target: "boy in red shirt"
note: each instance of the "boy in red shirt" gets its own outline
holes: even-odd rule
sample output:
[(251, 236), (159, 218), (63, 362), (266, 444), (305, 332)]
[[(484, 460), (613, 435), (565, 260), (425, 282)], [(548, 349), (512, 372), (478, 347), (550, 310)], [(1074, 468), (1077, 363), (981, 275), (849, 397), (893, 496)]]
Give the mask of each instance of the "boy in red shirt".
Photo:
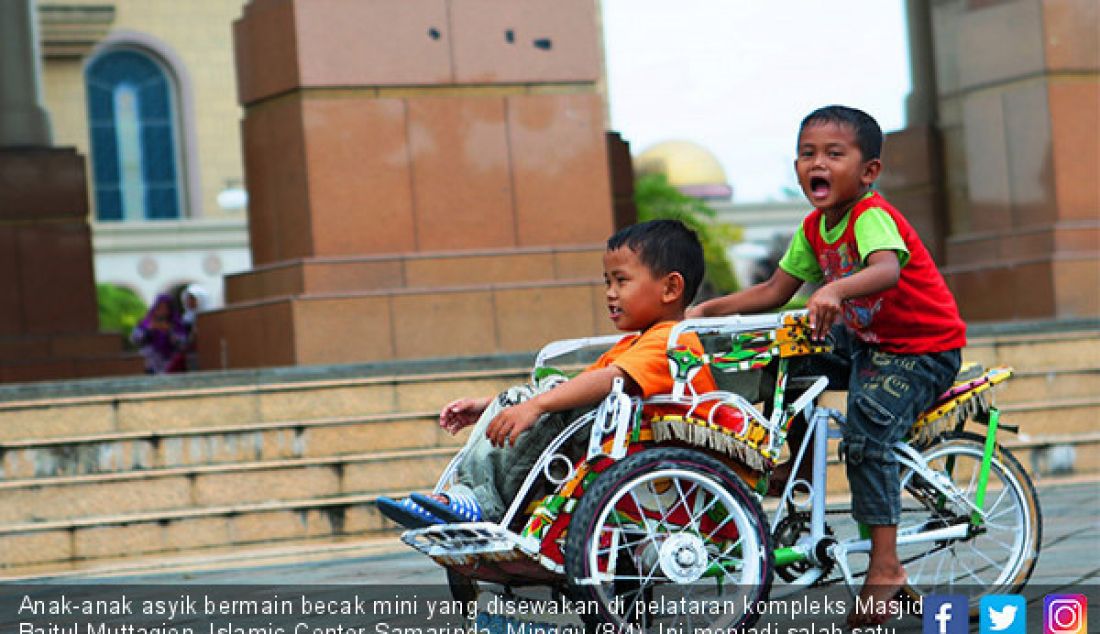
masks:
[[(734, 294), (710, 300), (688, 310), (688, 318), (768, 311), (785, 305), (805, 282), (822, 284), (807, 303), (815, 338), (833, 332), (837, 344), (834, 355), (808, 359), (797, 373), (829, 375), (831, 388), (848, 389), (848, 419), (841, 447), (852, 492), (853, 517), (871, 528), (872, 552), (861, 596), (889, 602), (907, 580), (896, 550), (897, 525), (900, 519), (899, 469), (890, 446), (904, 436), (919, 414), (952, 384), (960, 365), (960, 349), (966, 344), (965, 329), (953, 297), (922, 242), (904, 217), (871, 188), (882, 168), (880, 157), (883, 133), (873, 118), (857, 109), (831, 105), (807, 115), (800, 127), (795, 168), (803, 193), (816, 207), (803, 221), (771, 279)], [(848, 622), (854, 626), (884, 622), (886, 614), (852, 614)]]

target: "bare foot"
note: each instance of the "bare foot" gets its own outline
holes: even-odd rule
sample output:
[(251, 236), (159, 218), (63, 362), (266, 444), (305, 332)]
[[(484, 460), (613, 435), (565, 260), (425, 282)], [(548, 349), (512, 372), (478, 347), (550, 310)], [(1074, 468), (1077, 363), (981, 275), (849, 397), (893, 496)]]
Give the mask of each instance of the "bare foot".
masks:
[(865, 582), (847, 619), (847, 623), (850, 628), (865, 626), (882, 625), (891, 618), (903, 614), (904, 606), (903, 601), (904, 595), (902, 590), (906, 583), (906, 575), (904, 569), (899, 566), (875, 566), (869, 569)]

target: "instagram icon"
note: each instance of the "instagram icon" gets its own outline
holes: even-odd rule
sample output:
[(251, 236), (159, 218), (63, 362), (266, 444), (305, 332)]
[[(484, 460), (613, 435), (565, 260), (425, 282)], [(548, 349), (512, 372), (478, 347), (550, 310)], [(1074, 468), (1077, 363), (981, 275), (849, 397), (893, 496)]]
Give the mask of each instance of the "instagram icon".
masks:
[(1053, 594), (1044, 596), (1043, 620), (1044, 624), (1044, 634), (1087, 634), (1087, 599), (1084, 595), (1076, 594)]

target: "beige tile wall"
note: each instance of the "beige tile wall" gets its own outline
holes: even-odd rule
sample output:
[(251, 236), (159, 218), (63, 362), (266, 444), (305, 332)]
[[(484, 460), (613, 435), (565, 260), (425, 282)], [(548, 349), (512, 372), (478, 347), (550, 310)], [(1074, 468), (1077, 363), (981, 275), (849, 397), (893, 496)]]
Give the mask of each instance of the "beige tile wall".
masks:
[[(216, 197), (229, 180), (243, 180), (239, 122), (242, 114), (236, 98), (236, 83), (231, 24), (240, 15), (244, 0), (187, 0), (186, 18), (182, 19), (178, 3), (146, 0), (111, 0), (116, 12), (112, 32), (138, 32), (159, 40), (183, 61), (183, 72), (193, 91), (195, 147), (189, 149), (197, 155), (203, 215), (210, 217), (226, 216), (216, 204)], [(83, 154), (88, 155), (89, 144), (83, 71), (85, 60), (47, 59), (43, 65), (43, 91), (53, 127), (55, 146), (74, 146)], [(65, 0), (69, 5), (102, 5), (101, 0)], [(284, 47), (275, 47), (267, 54), (275, 54)]]

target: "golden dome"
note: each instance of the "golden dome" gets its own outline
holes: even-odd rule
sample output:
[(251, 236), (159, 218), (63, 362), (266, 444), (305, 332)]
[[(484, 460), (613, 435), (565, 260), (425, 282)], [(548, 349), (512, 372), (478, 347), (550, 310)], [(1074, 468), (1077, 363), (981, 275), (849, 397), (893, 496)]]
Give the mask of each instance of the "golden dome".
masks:
[(655, 144), (639, 154), (634, 161), (635, 171), (640, 175), (654, 173), (663, 173), (671, 185), (678, 187), (706, 185), (727, 185), (727, 177), (720, 163), (710, 151), (698, 144), (687, 141), (673, 140)]
[(732, 197), (732, 188), (728, 185), (726, 175), (720, 163), (710, 151), (700, 145), (687, 141), (672, 140), (659, 143), (648, 148), (635, 158), (634, 167), (636, 174), (640, 176), (655, 173), (663, 174), (671, 185), (687, 195), (706, 200), (720, 200), (729, 201)]

